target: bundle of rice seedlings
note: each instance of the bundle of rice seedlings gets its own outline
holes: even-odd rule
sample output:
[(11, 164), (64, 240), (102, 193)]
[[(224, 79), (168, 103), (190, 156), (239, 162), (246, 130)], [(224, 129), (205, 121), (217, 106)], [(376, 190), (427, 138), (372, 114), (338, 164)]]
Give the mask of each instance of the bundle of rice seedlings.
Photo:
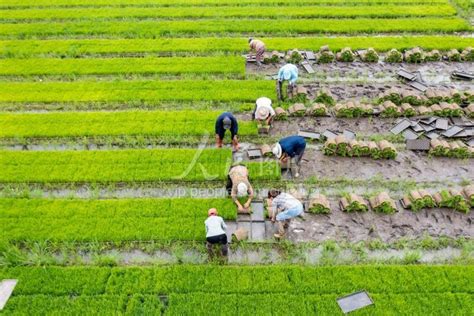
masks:
[(396, 204), (395, 204), (394, 200), (390, 198), (389, 194), (387, 192), (383, 192), (373, 197), (369, 200), (372, 208), (375, 212), (378, 212), (387, 214), (391, 214), (396, 212), (397, 210)]
[(411, 105), (422, 105), (424, 102), (423, 97), (415, 92), (407, 89), (403, 89), (401, 92), (401, 103), (407, 103)]
[(461, 58), (461, 53), (456, 49), (451, 49), (447, 54), (447, 58), (449, 61), (456, 62), (460, 62), (462, 57)]
[(283, 120), (287, 120), (288, 118), (288, 112), (283, 109), (284, 108), (278, 107), (275, 110), (275, 120), (279, 120), (279, 121)]
[(271, 146), (267, 144), (262, 144), (260, 148), (261, 151), (263, 156), (266, 157), (272, 157), (273, 155), (273, 154)]
[(381, 117), (398, 117), (401, 115), (401, 111), (399, 107), (391, 101), (385, 101), (380, 107), (380, 112)]
[(461, 59), (464, 61), (474, 61), (474, 48), (470, 47), (465, 48), (461, 54)]
[(396, 49), (391, 49), (387, 54), (385, 58), (385, 61), (389, 63), (401, 63), (403, 60), (403, 56), (401, 52)]
[(429, 61), (433, 62), (435, 61), (439, 61), (443, 58), (442, 57), (441, 53), (438, 50), (434, 49), (436, 50), (432, 50), (432, 51), (425, 54), (425, 61)]
[(303, 57), (299, 50), (295, 48), (295, 49), (288, 51), (287, 55), (285, 57), (286, 61), (289, 63), (297, 65), (298, 64), (303, 60)]
[(380, 150), (380, 157), (386, 159), (395, 159), (397, 155), (397, 153), (396, 149), (393, 144), (385, 140), (381, 140), (380, 142), (379, 140), (378, 146)]
[(326, 141), (323, 148), (323, 153), (326, 155), (328, 155), (332, 156), (336, 154), (337, 146), (336, 142), (334, 138), (331, 138)]
[(421, 63), (424, 61), (425, 55), (422, 49), (418, 47), (416, 47), (414, 48), (406, 51), (404, 55), (404, 58), (406, 62), (411, 63)]
[(429, 154), (431, 156), (447, 156), (448, 153), (451, 147), (450, 146), (447, 141), (444, 140), (432, 139), (430, 143), (430, 147)]
[(309, 213), (318, 214), (329, 214), (330, 212), (330, 204), (328, 200), (325, 195), (319, 194), (315, 194), (310, 198), (309, 203), (308, 211)]
[(334, 53), (330, 50), (328, 45), (324, 45), (326, 46), (322, 46), (317, 54), (317, 59), (319, 63), (329, 63), (333, 62), (335, 58)]
[(430, 106), (430, 108), (434, 115), (441, 116), (443, 116), (443, 111), (442, 107), (438, 104), (434, 104)]
[(423, 106), (419, 106), (416, 108), (417, 114), (421, 116), (430, 115), (432, 114), (432, 112), (429, 107)]
[(315, 100), (315, 102), (322, 103), (329, 106), (333, 106), (335, 104), (335, 100), (330, 90), (326, 88), (322, 88), (317, 94)]
[(362, 150), (361, 146), (357, 140), (351, 140), (349, 143), (349, 156), (354, 157), (358, 157), (362, 156)]
[(468, 105), (464, 110), (466, 114), (469, 118), (474, 118), (474, 103), (472, 103)]
[(343, 135), (338, 135), (337, 137), (336, 135), (335, 141), (337, 146), (336, 150), (336, 154), (339, 156), (341, 156), (345, 157), (349, 155), (349, 142), (345, 136)]
[(268, 64), (275, 64), (279, 62), (282, 55), (280, 52), (276, 51), (272, 51), (271, 54), (269, 54), (265, 53), (263, 61), (263, 63)]
[(474, 185), (471, 185), (464, 187), (462, 191), (465, 197), (469, 203), (471, 207), (474, 207)]
[(436, 206), (436, 204), (433, 197), (432, 197), (430, 193), (425, 190), (413, 190), (407, 195), (403, 198), (404, 204), (410, 209), (415, 212), (420, 210), (424, 208), (432, 208)]
[(306, 113), (307, 115), (316, 117), (321, 116), (326, 116), (327, 114), (327, 106), (321, 103), (314, 103), (307, 111)]
[(454, 88), (449, 90), (450, 98), (450, 102), (453, 103), (459, 104), (463, 103), (463, 98), (461, 92), (458, 90)]
[(378, 62), (379, 58), (379, 56), (375, 50), (376, 49), (370, 48), (368, 48), (368, 49), (361, 53), (360, 56), (363, 62)]
[(434, 114), (439, 116), (446, 117), (457, 117), (461, 116), (463, 112), (461, 108), (458, 104), (454, 103), (441, 102), (438, 106), (437, 104), (431, 106), (431, 109)]
[(465, 199), (463, 195), (460, 191), (450, 190), (442, 190), (442, 192), (436, 193), (434, 197), (437, 203), (440, 207), (450, 208), (467, 214), (470, 210), (470, 207), (468, 203)]
[(367, 144), (369, 148), (370, 156), (371, 158), (376, 159), (380, 159), (381, 157), (381, 153), (379, 148), (375, 142), (371, 141), (370, 140)]
[(415, 116), (417, 112), (416, 111), (411, 105), (407, 103), (403, 103), (401, 106), (402, 115), (406, 117), (408, 117)]
[(342, 210), (342, 211), (349, 212), (367, 212), (368, 210), (368, 205), (366, 201), (361, 197), (355, 194), (346, 194), (341, 198), (340, 202), (340, 206)]
[(448, 152), (448, 157), (463, 159), (469, 158), (470, 156), (470, 152), (467, 145), (465, 144), (461, 141), (454, 141), (449, 143), (450, 147), (450, 149)]
[(304, 116), (306, 112), (306, 108), (304, 104), (300, 103), (297, 103), (290, 107), (289, 107), (288, 111), (290, 116), (300, 117)]
[(342, 62), (353, 62), (355, 58), (355, 54), (353, 52), (350, 47), (346, 47), (336, 54), (336, 60)]
[(358, 144), (360, 148), (360, 155), (363, 156), (370, 156), (371, 151), (369, 147), (369, 143), (365, 141), (358, 141)]
[(450, 91), (442, 89), (434, 89), (430, 88), (426, 90), (425, 94), (428, 99), (426, 103), (429, 104), (436, 104), (445, 101), (450, 101), (451, 97), (451, 95)]
[(384, 92), (380, 94), (379, 93), (379, 98), (378, 103), (382, 103), (386, 101), (390, 101), (396, 104), (401, 104), (402, 99), (401, 92), (396, 88), (390, 88)]

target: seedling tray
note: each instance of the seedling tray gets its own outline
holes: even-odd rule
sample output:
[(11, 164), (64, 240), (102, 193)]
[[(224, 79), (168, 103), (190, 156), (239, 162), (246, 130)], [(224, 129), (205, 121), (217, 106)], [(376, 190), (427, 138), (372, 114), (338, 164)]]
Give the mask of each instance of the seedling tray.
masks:
[(373, 305), (374, 303), (366, 291), (359, 291), (341, 298), (337, 298), (337, 302), (342, 311), (346, 314), (353, 311), (360, 309), (367, 306)]
[(410, 86), (422, 92), (425, 92), (428, 88), (427, 86), (423, 84), (416, 81), (413, 81), (409, 83)]
[(337, 134), (329, 130), (326, 130), (322, 135), (327, 139), (331, 139), (336, 137), (337, 135)]
[(254, 149), (249, 149), (247, 152), (249, 159), (255, 159), (262, 158), (262, 154), (261, 149), (257, 148), (252, 148)]
[(453, 126), (447, 130), (442, 134), (447, 137), (452, 137), (461, 132), (462, 130), (463, 132), (463, 128), (457, 126)]
[(308, 130), (301, 130), (298, 132), (298, 136), (302, 136), (302, 137), (314, 140), (318, 140), (321, 138), (321, 134), (317, 132)]
[(430, 147), (430, 140), (425, 138), (421, 139), (407, 140), (406, 143), (406, 147), (408, 150), (412, 150), (429, 151)]
[(390, 132), (396, 135), (402, 132), (407, 129), (407, 128), (411, 126), (411, 121), (405, 119), (401, 121), (395, 126), (390, 130)]
[(301, 64), (306, 71), (307, 73), (311, 74), (315, 73), (315, 71), (311, 65), (310, 66), (309, 62), (305, 61), (306, 62), (302, 62)]
[(13, 292), (14, 288), (16, 287), (17, 281), (17, 280), (12, 279), (8, 279), (1, 282), (0, 283), (0, 312), (4, 308), (10, 297)]
[(436, 126), (435, 124), (436, 129), (438, 129), (447, 130), (449, 126), (449, 121), (447, 119), (439, 118), (436, 121)]
[(401, 70), (396, 74), (404, 79), (411, 81), (415, 80), (417, 76), (414, 74), (404, 69), (399, 69)]
[(411, 129), (406, 129), (403, 133), (404, 138), (407, 140), (413, 140), (418, 138), (418, 134), (416, 133)]
[(346, 139), (350, 140), (354, 140), (356, 138), (356, 134), (355, 133), (351, 131), (346, 129), (346, 130), (343, 131), (343, 135), (344, 135)]

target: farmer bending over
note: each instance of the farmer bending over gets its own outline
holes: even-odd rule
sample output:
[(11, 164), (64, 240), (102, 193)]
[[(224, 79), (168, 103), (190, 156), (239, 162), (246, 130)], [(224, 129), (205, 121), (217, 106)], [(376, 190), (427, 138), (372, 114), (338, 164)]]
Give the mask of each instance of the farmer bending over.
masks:
[[(229, 170), (227, 186), (226, 187), (238, 209), (238, 213), (249, 213), (249, 209), (254, 193), (253, 188), (250, 183), (248, 177), (248, 169), (244, 166), (238, 165), (233, 167)], [(247, 201), (242, 205), (238, 198), (239, 197), (248, 196)]]
[(266, 97), (261, 97), (256, 100), (256, 105), (254, 113), (254, 118), (258, 123), (266, 125), (271, 125), (271, 123), (276, 113), (272, 107), (272, 100)]
[(271, 219), (273, 223), (276, 221), (278, 222), (278, 233), (273, 236), (279, 239), (284, 237), (286, 234), (286, 230), (289, 226), (291, 219), (296, 217), (303, 213), (303, 206), (301, 202), (297, 199), (291, 195), (287, 193), (283, 193), (277, 190), (273, 189), (268, 192), (269, 206), (270, 211), (271, 209)]
[(227, 227), (222, 217), (218, 216), (217, 209), (213, 208), (208, 210), (208, 217), (205, 222), (207, 244), (206, 244), (210, 258), (212, 258), (214, 254), (213, 249), (214, 244), (221, 244), (221, 252), (222, 256), (227, 256), (228, 252), (228, 244), (227, 237), (226, 233)]
[(250, 38), (249, 39), (249, 44), (250, 50), (249, 55), (252, 51), (256, 52), (256, 60), (257, 66), (261, 66), (261, 61), (265, 52), (265, 44), (261, 41), (256, 39)]
[(280, 69), (277, 76), (277, 88), (278, 96), (277, 94), (278, 99), (282, 101), (283, 99), (282, 90), (284, 81), (288, 81), (289, 82), (287, 90), (288, 91), (288, 98), (290, 95), (289, 91), (290, 92), (292, 92), (296, 86), (296, 82), (298, 78), (298, 69), (295, 65), (288, 63), (280, 68)]
[(221, 148), (223, 144), (223, 140), (225, 135), (226, 130), (230, 130), (233, 148), (237, 151), (239, 148), (238, 140), (237, 136), (238, 132), (238, 124), (237, 120), (232, 113), (228, 112), (223, 112), (217, 119), (215, 124), (216, 144), (217, 148)]
[(288, 136), (290, 137), (283, 138), (277, 143), (274, 146), (272, 150), (273, 154), (279, 159), (281, 163), (288, 163), (288, 159), (290, 159), (290, 168), (293, 176), (296, 178), (300, 176), (300, 162), (303, 156), (306, 146), (306, 142), (304, 138), (300, 136)]

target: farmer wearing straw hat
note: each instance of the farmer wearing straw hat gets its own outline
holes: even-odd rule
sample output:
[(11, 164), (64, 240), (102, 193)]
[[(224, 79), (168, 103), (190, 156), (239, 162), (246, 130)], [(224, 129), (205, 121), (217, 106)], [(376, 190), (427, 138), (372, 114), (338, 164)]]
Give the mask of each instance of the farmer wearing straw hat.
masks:
[(249, 38), (248, 42), (249, 42), (250, 51), (249, 54), (253, 51), (256, 52), (256, 60), (257, 66), (261, 66), (261, 61), (265, 52), (265, 45), (262, 41), (257, 39)]
[[(245, 166), (237, 165), (230, 168), (228, 175), (228, 181), (226, 187), (234, 202), (237, 206), (239, 213), (249, 213), (249, 208), (254, 195), (254, 191), (252, 186), (249, 181), (249, 177), (248, 170)], [(248, 195), (247, 201), (242, 205), (238, 198), (240, 197), (244, 197)]]
[(232, 113), (228, 112), (223, 112), (217, 119), (215, 124), (216, 144), (217, 147), (220, 148), (222, 147), (225, 134), (226, 130), (230, 130), (231, 134), (232, 143), (234, 150), (238, 150), (239, 148), (238, 140), (237, 136), (238, 132), (238, 124), (237, 120)]
[(290, 136), (280, 140), (278, 143), (276, 143), (272, 149), (273, 154), (283, 163), (287, 163), (290, 158), (290, 168), (292, 175), (296, 178), (300, 176), (299, 171), (300, 162), (303, 156), (306, 146), (306, 142), (304, 138), (300, 136)]
[(288, 97), (290, 95), (293, 90), (296, 86), (296, 82), (298, 78), (298, 69), (295, 65), (288, 63), (280, 68), (280, 69), (277, 76), (277, 88), (278, 96), (279, 100), (283, 100), (282, 90), (284, 81), (288, 81), (289, 82), (287, 90)]
[(275, 115), (275, 111), (272, 107), (272, 100), (266, 97), (261, 97), (256, 100), (256, 105), (254, 113), (254, 118), (259, 124), (270, 125)]
[(206, 237), (207, 244), (206, 244), (210, 258), (214, 256), (213, 247), (216, 243), (221, 245), (221, 252), (222, 256), (227, 256), (228, 252), (228, 242), (226, 233), (227, 227), (222, 217), (218, 216), (217, 208), (212, 208), (208, 210), (208, 217), (205, 221)]
[(303, 206), (301, 202), (297, 199), (291, 195), (287, 193), (281, 192), (275, 189), (271, 189), (268, 193), (269, 205), (271, 213), (271, 220), (273, 223), (277, 220), (279, 229), (277, 234), (274, 234), (274, 237), (278, 239), (283, 238), (286, 234), (286, 230), (289, 226), (291, 219), (297, 217), (303, 213)]

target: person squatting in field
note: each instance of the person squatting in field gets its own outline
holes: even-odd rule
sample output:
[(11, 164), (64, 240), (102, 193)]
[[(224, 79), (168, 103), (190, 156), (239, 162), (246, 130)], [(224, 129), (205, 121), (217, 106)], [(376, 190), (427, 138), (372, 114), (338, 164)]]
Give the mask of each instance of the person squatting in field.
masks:
[(228, 112), (223, 112), (217, 119), (215, 124), (216, 144), (217, 147), (220, 148), (223, 146), (223, 141), (225, 134), (226, 130), (230, 130), (233, 148), (236, 152), (239, 148), (238, 137), (238, 124), (237, 120), (232, 113)]
[[(245, 166), (239, 165), (235, 165), (229, 170), (227, 183), (226, 188), (228, 192), (231, 196), (234, 202), (237, 206), (239, 213), (250, 213), (250, 205), (254, 195), (254, 191), (252, 186), (249, 181), (249, 175), (248, 170)], [(247, 195), (248, 197), (247, 201), (242, 205), (238, 198), (246, 196)]]
[(290, 137), (283, 138), (277, 143), (276, 143), (272, 149), (273, 154), (279, 159), (282, 164), (289, 164), (292, 175), (297, 179), (300, 175), (300, 163), (304, 154), (306, 146), (306, 142), (304, 138), (300, 136), (288, 136)]
[(298, 69), (295, 65), (288, 63), (280, 68), (278, 72), (277, 79), (277, 98), (283, 102), (283, 94), (282, 90), (284, 81), (288, 81), (287, 93), (287, 97), (290, 98), (293, 94), (293, 92), (296, 87), (296, 82), (298, 78)]
[(301, 202), (297, 199), (291, 195), (287, 193), (281, 192), (275, 189), (271, 189), (268, 193), (268, 205), (270, 212), (271, 221), (274, 223), (276, 220), (278, 223), (278, 233), (273, 236), (279, 239), (285, 237), (286, 233), (286, 229), (288, 229), (291, 219), (297, 217), (303, 213), (303, 206)]
[(256, 54), (256, 60), (257, 66), (261, 66), (264, 53), (265, 53), (265, 45), (262, 41), (257, 39), (249, 38), (248, 43), (249, 41), (250, 53), (255, 52)]
[(260, 124), (270, 126), (272, 122), (275, 115), (276, 115), (275, 111), (272, 107), (272, 100), (266, 97), (261, 97), (256, 100), (256, 106), (253, 113), (253, 118)]
[(228, 242), (226, 233), (227, 227), (222, 217), (218, 216), (218, 212), (216, 208), (212, 208), (208, 210), (208, 218), (205, 220), (206, 238), (207, 243), (206, 244), (207, 248), (210, 258), (213, 258), (214, 254), (213, 247), (217, 244), (221, 244), (221, 252), (222, 256), (227, 256), (228, 252)]

